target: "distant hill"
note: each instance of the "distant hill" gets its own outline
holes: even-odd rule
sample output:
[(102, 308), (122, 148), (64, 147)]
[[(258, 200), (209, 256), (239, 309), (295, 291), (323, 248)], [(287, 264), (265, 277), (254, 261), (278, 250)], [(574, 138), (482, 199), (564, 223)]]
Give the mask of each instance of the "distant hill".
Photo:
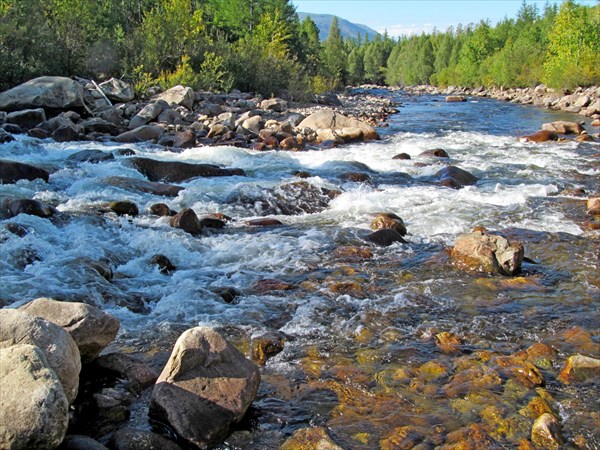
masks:
[[(379, 33), (365, 25), (353, 23), (341, 18), (338, 15), (338, 23), (341, 34), (345, 38), (356, 38), (360, 35), (363, 40), (366, 33), (371, 41)], [(318, 14), (298, 12), (298, 16), (301, 22), (308, 16), (310, 16), (317, 26), (319, 30), (319, 37), (321, 41), (325, 40), (327, 38), (330, 26), (332, 21), (335, 16), (326, 14)]]

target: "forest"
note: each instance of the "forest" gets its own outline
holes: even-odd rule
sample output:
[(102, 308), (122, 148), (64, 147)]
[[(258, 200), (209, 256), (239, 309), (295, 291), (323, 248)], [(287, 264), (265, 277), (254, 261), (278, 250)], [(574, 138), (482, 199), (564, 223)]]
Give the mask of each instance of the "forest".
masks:
[(559, 5), (547, 3), (542, 11), (524, 1), (516, 17), (505, 19), (496, 24), (483, 20), (477, 24), (460, 25), (432, 33), (391, 38), (386, 33), (374, 39), (343, 39), (335, 19), (325, 42), (319, 41), (317, 26), (309, 17), (300, 23), (293, 4), (286, 0), (0, 0), (0, 91), (37, 76), (50, 75), (93, 77), (100, 80), (112, 76), (131, 81), (139, 94), (154, 84), (166, 88), (183, 83), (196, 89), (227, 92), (236, 89), (268, 95), (283, 95), (296, 100), (307, 99), (313, 94), (361, 84), (400, 85), (432, 84), (437, 85), (527, 87), (541, 83), (559, 89), (600, 84), (600, 5), (584, 6), (573, 0), (565, 0)]

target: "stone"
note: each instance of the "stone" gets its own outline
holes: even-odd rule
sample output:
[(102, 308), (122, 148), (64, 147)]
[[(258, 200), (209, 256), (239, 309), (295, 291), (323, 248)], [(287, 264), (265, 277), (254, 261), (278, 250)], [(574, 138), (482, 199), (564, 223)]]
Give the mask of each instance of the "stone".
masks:
[(41, 108), (55, 110), (84, 109), (83, 88), (78, 82), (65, 77), (45, 76), (30, 80), (20, 85), (6, 91), (0, 93), (0, 110), (5, 111), (16, 111), (26, 109), (30, 109)]
[(558, 377), (558, 378), (562, 383), (567, 384), (589, 381), (596, 382), (600, 379), (600, 359), (598, 359), (578, 354), (570, 356), (565, 363)]
[(179, 228), (193, 235), (197, 235), (201, 233), (203, 228), (201, 223), (196, 214), (191, 208), (185, 208), (177, 214), (170, 219), (169, 224), (172, 227)]
[(81, 358), (76, 344), (68, 332), (61, 327), (44, 319), (32, 315), (24, 311), (12, 309), (1, 309), (0, 314), (0, 348), (5, 348), (17, 344), (29, 344), (37, 346), (44, 354), (49, 365), (56, 373), (62, 385), (69, 404), (73, 402), (77, 395), (79, 382), (79, 375), (81, 368)]
[(178, 268), (169, 260), (169, 258), (164, 255), (160, 254), (156, 254), (151, 257), (150, 263), (158, 266), (160, 272), (164, 274), (169, 274)]
[(20, 214), (27, 214), (45, 218), (51, 217), (57, 213), (57, 210), (52, 206), (40, 201), (28, 199), (12, 199), (7, 202), (6, 207), (9, 217), (14, 217)]
[(274, 98), (270, 99), (264, 100), (259, 104), (261, 109), (273, 111), (278, 112), (284, 112), (287, 108), (288, 104), (287, 101), (283, 100), (279, 98)]
[(410, 160), (411, 158), (409, 154), (405, 153), (401, 153), (396, 155), (391, 159), (398, 160)]
[(447, 166), (439, 170), (435, 175), (435, 177), (441, 185), (457, 189), (464, 187), (466, 185), (474, 185), (479, 179), (469, 172), (454, 166)]
[(166, 105), (162, 102), (155, 102), (146, 105), (133, 117), (131, 119), (128, 127), (131, 131), (144, 125), (158, 117), (161, 112), (166, 109)]
[(178, 105), (183, 106), (189, 110), (192, 110), (194, 99), (195, 97), (193, 89), (189, 87), (185, 87), (181, 85), (178, 85), (154, 97), (155, 100), (162, 100), (169, 104), (174, 104)]
[(576, 136), (574, 140), (578, 142), (596, 142), (596, 139), (592, 136), (588, 134), (585, 133), (577, 136)]
[(0, 184), (14, 183), (21, 179), (30, 180), (41, 179), (48, 182), (49, 178), (49, 173), (45, 170), (28, 164), (7, 160), (0, 160)]
[(451, 96), (446, 96), (445, 99), (446, 102), (466, 102), (467, 100), (468, 99), (464, 96), (460, 95), (449, 95)]
[(109, 209), (116, 213), (117, 215), (122, 216), (126, 215), (131, 216), (136, 216), (139, 214), (139, 210), (136, 204), (132, 202), (128, 201), (115, 201), (108, 205)]
[(191, 130), (180, 131), (176, 132), (173, 143), (173, 147), (184, 148), (190, 148), (195, 146), (196, 136)]
[(484, 232), (474, 232), (460, 235), (456, 238), (455, 245), (451, 253), (451, 258), (457, 266), (462, 269), (492, 274), (513, 275), (520, 271), (521, 265), (524, 255), (524, 250), (523, 245), (519, 242), (511, 242), (501, 236), (497, 235), (488, 234)]
[(148, 125), (144, 125), (137, 128), (123, 133), (115, 137), (114, 139), (116, 142), (127, 143), (136, 143), (150, 141), (154, 141), (158, 140), (161, 136), (163, 132), (162, 128), (158, 126)]
[(374, 232), (365, 237), (365, 240), (372, 242), (380, 246), (389, 246), (397, 242), (402, 243), (406, 243), (401, 234), (394, 230), (385, 228), (387, 229), (381, 229)]
[(95, 117), (82, 121), (80, 124), (84, 129), (85, 134), (98, 133), (107, 134), (113, 136), (115, 136), (121, 133), (122, 129), (121, 127), (103, 119), (99, 117)]
[(309, 428), (303, 428), (295, 431), (292, 436), (283, 443), (280, 450), (343, 450), (343, 447), (336, 444), (328, 434), (325, 428), (319, 427), (313, 427)]
[(176, 212), (170, 209), (166, 204), (162, 203), (158, 203), (150, 206), (150, 212), (155, 215), (163, 217), (176, 215)]
[(553, 450), (561, 448), (564, 442), (561, 431), (560, 423), (554, 415), (550, 413), (545, 413), (536, 419), (532, 427), (531, 434), (531, 442), (538, 448)]
[(125, 177), (114, 176), (106, 179), (105, 182), (110, 185), (128, 190), (154, 194), (157, 195), (169, 197), (176, 197), (184, 188), (180, 186), (170, 184), (154, 182)]
[(201, 448), (205, 448), (220, 443), (226, 436), (232, 423), (240, 422), (256, 395), (260, 381), (260, 374), (256, 365), (247, 359), (234, 347), (215, 331), (206, 327), (197, 327), (184, 332), (177, 341), (170, 357), (153, 390), (150, 406), (150, 416), (169, 424), (181, 438), (191, 445)]
[(61, 444), (56, 450), (108, 450), (108, 448), (103, 445), (99, 442), (92, 438), (88, 436), (82, 435), (67, 435), (64, 439)]
[(73, 124), (69, 124), (59, 128), (52, 132), (51, 137), (57, 142), (70, 142), (79, 140), (80, 134), (79, 136), (80, 128)]
[(558, 135), (554, 132), (547, 130), (541, 130), (533, 134), (519, 137), (519, 141), (524, 142), (533, 142), (538, 143), (552, 141), (558, 141)]
[(15, 141), (15, 138), (10, 134), (4, 130), (5, 129), (0, 128), (0, 144), (3, 144)]
[(391, 213), (379, 213), (375, 218), (370, 224), (370, 228), (374, 230), (387, 229), (392, 229), (398, 232), (401, 236), (405, 236), (407, 232), (406, 226), (401, 218), (395, 214)]
[(419, 154), (419, 157), (430, 157), (445, 158), (449, 158), (449, 156), (447, 152), (443, 149), (430, 149), (432, 150), (427, 150)]
[(365, 141), (379, 139), (379, 136), (373, 127), (356, 119), (345, 116), (332, 110), (326, 109), (312, 114), (302, 121), (298, 126), (300, 129), (309, 128), (313, 130), (325, 129), (340, 130), (346, 128), (357, 128), (361, 130)]
[(144, 430), (138, 430), (130, 428), (122, 428), (114, 433), (111, 437), (109, 443), (111, 450), (181, 450), (181, 447), (174, 442), (158, 434)]
[(339, 178), (343, 181), (353, 182), (360, 183), (367, 183), (371, 181), (371, 177), (369, 174), (358, 172), (348, 172), (340, 174)]
[(18, 344), (0, 349), (0, 378), (2, 386), (0, 400), (0, 449), (54, 449), (60, 444), (66, 434), (69, 417), (69, 404), (61, 383), (54, 370), (50, 368), (44, 353), (35, 345)]
[(160, 161), (147, 158), (136, 157), (128, 159), (128, 163), (147, 177), (151, 181), (182, 182), (197, 177), (236, 176), (245, 176), (243, 169), (224, 169), (214, 165), (208, 164), (193, 164), (175, 161)]
[(281, 141), (279, 145), (282, 150), (300, 150), (304, 149), (304, 144), (298, 142), (297, 138), (293, 137), (287, 137)]
[(46, 121), (46, 116), (45, 112), (43, 108), (37, 108), (35, 109), (29, 109), (17, 111), (12, 112), (7, 115), (6, 120), (7, 123), (13, 124), (17, 125), (23, 129), (27, 130), (35, 127), (39, 124)]
[(215, 138), (223, 135), (230, 131), (230, 129), (225, 125), (221, 123), (216, 123), (210, 127), (209, 131), (207, 135), (208, 138)]
[(96, 358), (104, 348), (112, 342), (116, 336), (120, 326), (119, 320), (95, 307), (81, 302), (63, 302), (48, 298), (39, 298), (23, 305), (19, 309), (37, 317), (42, 318), (63, 328), (70, 334), (78, 347), (82, 362), (87, 363)]
[(242, 294), (236, 289), (232, 287), (222, 286), (218, 286), (214, 287), (211, 287), (210, 290), (217, 295), (221, 297), (224, 302), (228, 304), (233, 304), (237, 303), (237, 297)]
[(111, 101), (120, 102), (124, 103), (132, 101), (135, 97), (134, 91), (131, 84), (113, 77), (105, 82), (98, 84), (101, 90)]
[(424, 436), (416, 431), (412, 426), (404, 426), (402, 427), (398, 427), (392, 430), (385, 438), (380, 441), (380, 450), (401, 450), (406, 449), (406, 450), (415, 448), (418, 444), (424, 440)]
[(110, 161), (115, 159), (114, 153), (107, 152), (100, 150), (90, 149), (88, 150), (82, 150), (75, 153), (69, 156), (66, 160), (78, 163), (88, 162), (89, 163), (96, 164), (101, 162)]
[(345, 143), (354, 142), (363, 140), (363, 132), (360, 128), (354, 127), (347, 127), (337, 130), (338, 137), (342, 139)]
[(98, 356), (93, 362), (93, 367), (114, 372), (122, 379), (128, 381), (126, 386), (128, 390), (135, 392), (139, 392), (155, 383), (159, 375), (155, 371), (142, 361), (135, 358), (129, 355), (120, 353), (109, 353)]
[(589, 197), (586, 204), (587, 208), (587, 214), (592, 215), (600, 215), (600, 197)]
[(247, 118), (241, 125), (243, 129), (247, 131), (256, 136), (258, 136), (264, 124), (263, 118), (259, 115), (258, 115)]
[(283, 335), (280, 333), (271, 332), (256, 337), (252, 339), (252, 359), (259, 365), (264, 365), (269, 358), (278, 354), (284, 349), (285, 341)]
[(595, 119), (591, 122), (591, 126), (596, 127), (600, 127), (600, 119)]
[(265, 227), (272, 226), (280, 226), (284, 224), (280, 221), (276, 219), (268, 218), (260, 218), (258, 219), (253, 219), (245, 221), (245, 224), (249, 226)]
[(542, 126), (542, 130), (548, 131), (552, 133), (563, 134), (582, 134), (584, 128), (581, 124), (573, 122), (563, 121), (557, 121), (549, 123), (544, 123)]

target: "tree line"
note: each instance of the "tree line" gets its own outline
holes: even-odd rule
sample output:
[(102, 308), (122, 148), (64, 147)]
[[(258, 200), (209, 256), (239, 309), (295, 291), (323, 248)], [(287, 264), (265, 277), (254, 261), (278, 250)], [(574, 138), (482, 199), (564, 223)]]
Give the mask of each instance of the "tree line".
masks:
[(365, 83), (396, 85), (434, 84), (440, 85), (525, 87), (543, 83), (556, 88), (570, 88), (580, 85), (600, 84), (600, 6), (583, 6), (572, 0), (565, 0), (559, 7), (548, 3), (542, 11), (524, 1), (516, 18), (506, 18), (494, 26), (487, 21), (430, 33), (393, 39), (386, 34), (374, 38), (344, 39), (334, 18), (327, 39), (320, 43), (318, 29), (309, 16), (300, 23), (290, 0), (0, 0), (0, 90), (41, 75), (92, 76), (99, 79), (114, 76), (132, 81), (140, 93), (156, 83), (165, 88), (179, 84), (210, 91), (229, 91), (234, 88), (269, 95), (286, 93), (293, 99), (303, 99), (312, 94)]

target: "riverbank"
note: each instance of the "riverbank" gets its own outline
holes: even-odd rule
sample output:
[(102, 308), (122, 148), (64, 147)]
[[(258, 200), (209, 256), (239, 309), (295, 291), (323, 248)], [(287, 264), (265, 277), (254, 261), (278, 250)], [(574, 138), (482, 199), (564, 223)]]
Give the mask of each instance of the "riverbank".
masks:
[(596, 86), (585, 88), (580, 87), (572, 92), (563, 92), (540, 85), (528, 88), (491, 88), (487, 89), (483, 87), (469, 88), (450, 86), (444, 89), (427, 85), (407, 86), (391, 89), (398, 89), (415, 94), (429, 94), (433, 95), (487, 97), (509, 102), (540, 107), (568, 112), (595, 119), (600, 119), (600, 88)]

